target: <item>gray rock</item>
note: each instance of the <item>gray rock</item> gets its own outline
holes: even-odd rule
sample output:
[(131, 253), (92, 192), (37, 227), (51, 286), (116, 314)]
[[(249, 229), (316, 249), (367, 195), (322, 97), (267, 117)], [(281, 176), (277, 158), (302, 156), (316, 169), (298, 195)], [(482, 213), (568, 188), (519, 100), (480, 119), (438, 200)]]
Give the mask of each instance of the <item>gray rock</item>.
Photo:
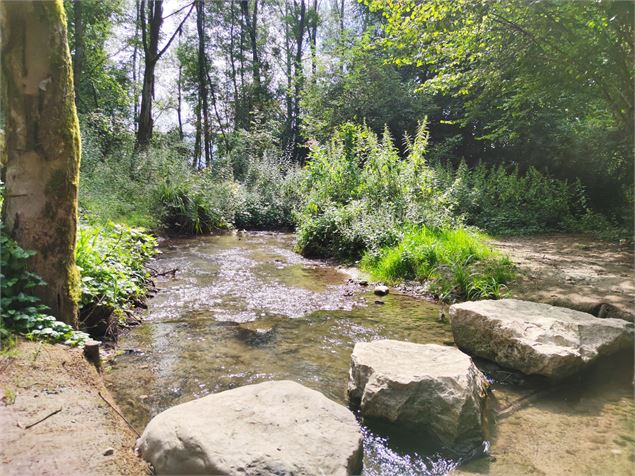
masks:
[(186, 474), (307, 475), (318, 474), (341, 475), (361, 472), (362, 437), (358, 423), (350, 410), (330, 400), (318, 392), (291, 381), (273, 381), (238, 388), (211, 395), (170, 408), (152, 419), (137, 443), (137, 448), (144, 459), (152, 464), (158, 474)]
[(476, 367), (469, 356), (454, 348), (432, 344), (424, 345), (391, 340), (379, 340), (371, 342), (356, 344), (352, 356), (348, 392), (350, 403), (359, 407), (362, 415), (407, 427), (427, 430), (448, 445), (481, 444), (483, 435), (482, 412), (487, 386), (487, 380)]
[(378, 296), (384, 296), (388, 294), (389, 294), (389, 289), (387, 286), (379, 285), (374, 288), (374, 294)]
[(529, 375), (534, 374), (559, 379), (573, 374), (600, 357), (630, 348), (633, 344), (633, 324), (622, 320), (606, 318), (601, 319), (580, 311), (543, 304), (512, 299), (495, 301), (467, 302), (451, 306), (450, 313), (454, 340), (459, 347), (467, 352), (493, 361), (502, 366), (518, 370)]

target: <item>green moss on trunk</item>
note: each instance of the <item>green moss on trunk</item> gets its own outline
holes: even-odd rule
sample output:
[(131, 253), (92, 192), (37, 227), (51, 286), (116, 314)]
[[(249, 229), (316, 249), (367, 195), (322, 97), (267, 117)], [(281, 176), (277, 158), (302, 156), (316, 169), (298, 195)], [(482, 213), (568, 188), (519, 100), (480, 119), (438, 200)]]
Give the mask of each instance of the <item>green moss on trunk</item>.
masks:
[(3, 211), (3, 220), (9, 233), (23, 248), (34, 250), (37, 254), (29, 262), (31, 270), (43, 277), (48, 285), (35, 291), (57, 318), (71, 324), (77, 324), (77, 305), (80, 293), (78, 269), (75, 264), (75, 246), (77, 222), (77, 197), (79, 181), (80, 133), (75, 106), (71, 59), (67, 39), (66, 18), (61, 0), (47, 2), (33, 1), (3, 2), (0, 6), (2, 28), (4, 93), (6, 128), (6, 198)]

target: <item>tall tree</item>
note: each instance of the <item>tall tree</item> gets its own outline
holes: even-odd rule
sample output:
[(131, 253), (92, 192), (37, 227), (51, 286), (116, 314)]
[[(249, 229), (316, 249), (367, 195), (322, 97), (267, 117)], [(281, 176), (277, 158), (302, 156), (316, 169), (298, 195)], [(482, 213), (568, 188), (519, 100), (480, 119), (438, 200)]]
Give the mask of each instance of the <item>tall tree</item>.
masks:
[(85, 53), (84, 34), (83, 9), (81, 0), (73, 0), (74, 28), (74, 41), (73, 68), (75, 98), (76, 102), (80, 96), (79, 91), (79, 86), (81, 82), (81, 75), (84, 68), (84, 59)]
[(313, 0), (311, 8), (309, 11), (308, 28), (308, 34), (310, 43), (311, 57), (311, 65), (312, 81), (315, 81), (316, 77), (317, 69), (317, 30), (319, 21), (318, 4), (318, 0)]
[(0, 4), (3, 52), (3, 97), (6, 126), (6, 146), (7, 160), (5, 176), (6, 192), (3, 211), (3, 221), (9, 234), (24, 248), (36, 251), (29, 263), (31, 270), (44, 278), (48, 285), (39, 288), (35, 292), (59, 320), (75, 325), (77, 321), (79, 290), (79, 275), (75, 262), (75, 250), (77, 219), (77, 200), (80, 153), (80, 135), (75, 103), (71, 59), (68, 45), (66, 19), (62, 0), (47, 2), (36, 1), (6, 2)]
[(141, 0), (139, 6), (139, 14), (141, 26), (141, 33), (144, 56), (144, 72), (141, 93), (141, 100), (136, 143), (138, 148), (145, 148), (151, 140), (153, 132), (153, 120), (152, 109), (155, 87), (155, 71), (157, 63), (166, 52), (174, 40), (192, 11), (196, 2), (187, 5), (180, 10), (184, 10), (189, 6), (189, 10), (162, 49), (158, 49), (163, 21), (163, 0), (145, 0)]
[(241, 6), (242, 18), (247, 30), (249, 36), (252, 58), (252, 74), (254, 85), (254, 98), (257, 107), (260, 102), (262, 93), (261, 70), (261, 65), (259, 56), (257, 32), (258, 30), (258, 0), (253, 0), (253, 7), (250, 15), (249, 6), (249, 0), (241, 0)]
[(124, 13), (124, 4), (122, 0), (112, 0), (105, 2), (94, 0), (65, 0), (65, 6), (67, 11), (69, 44), (72, 56), (76, 106), (79, 113), (96, 112), (122, 118), (128, 114), (129, 104), (127, 73), (128, 67), (123, 68), (112, 60), (112, 52), (108, 51), (107, 43), (112, 34), (113, 24), (122, 20)]
[(525, 1), (490, 2), (483, 0), (445, 0), (386, 2), (379, 0), (365, 0), (371, 9), (384, 16), (383, 34), (377, 42), (391, 54), (393, 63), (406, 67), (419, 69), (421, 90), (451, 98), (456, 104), (445, 108), (450, 116), (445, 119), (470, 129), (474, 138), (487, 146), (475, 160), (517, 161), (522, 156), (521, 166), (536, 165), (549, 168), (561, 177), (579, 177), (588, 188), (592, 203), (598, 207), (615, 206), (616, 202), (632, 196), (634, 129), (634, 2), (603, 0), (593, 2)]
[(290, 115), (287, 119), (288, 135), (288, 147), (295, 159), (301, 159), (301, 153), (299, 145), (300, 141), (300, 104), (301, 94), (304, 88), (303, 51), (304, 39), (307, 22), (307, 12), (305, 0), (300, 0), (299, 4), (294, 0), (292, 19), (293, 24), (291, 30), (294, 35), (295, 52), (293, 58), (293, 76), (292, 83), (293, 87), (291, 101)]
[(205, 161), (206, 166), (210, 164), (212, 159), (212, 149), (210, 129), (209, 110), (208, 77), (209, 76), (207, 55), (206, 50), (205, 15), (205, 0), (195, 0), (196, 10), (196, 17), (198, 40), (198, 92), (199, 106), (202, 116), (202, 121), (197, 121), (197, 127), (202, 127), (202, 131), (201, 135)]

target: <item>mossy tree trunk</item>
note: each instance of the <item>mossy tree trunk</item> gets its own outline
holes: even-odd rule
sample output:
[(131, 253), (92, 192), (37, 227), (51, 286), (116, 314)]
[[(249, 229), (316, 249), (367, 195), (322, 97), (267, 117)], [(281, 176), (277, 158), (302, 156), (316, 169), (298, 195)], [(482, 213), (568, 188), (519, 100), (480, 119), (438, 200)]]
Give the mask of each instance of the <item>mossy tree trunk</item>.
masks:
[(0, 3), (0, 23), (2, 30), (2, 59), (4, 112), (6, 116), (6, 195), (3, 212), (3, 221), (9, 234), (24, 248), (38, 253), (29, 261), (30, 269), (41, 276), (47, 283), (34, 291), (49, 308), (52, 315), (67, 323), (77, 325), (79, 289), (79, 275), (75, 262), (75, 253), (80, 152), (80, 135), (75, 103), (71, 61), (67, 39), (67, 26), (62, 0), (49, 1), (12, 1)]

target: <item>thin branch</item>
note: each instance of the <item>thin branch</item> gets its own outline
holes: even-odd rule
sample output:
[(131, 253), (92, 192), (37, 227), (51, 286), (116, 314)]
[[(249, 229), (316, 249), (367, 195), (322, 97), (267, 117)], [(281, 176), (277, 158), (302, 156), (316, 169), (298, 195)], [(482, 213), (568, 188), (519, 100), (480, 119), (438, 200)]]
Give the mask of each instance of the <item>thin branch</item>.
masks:
[(62, 411), (62, 407), (60, 407), (60, 408), (50, 413), (41, 419), (35, 422), (24, 427), (24, 429), (29, 429), (46, 420), (52, 416)]
[(193, 3), (187, 4), (179, 9), (162, 18), (162, 20), (165, 20), (170, 17), (179, 13), (187, 8), (192, 6), (195, 2), (191, 2)]
[(132, 431), (139, 437), (141, 436), (140, 434), (132, 425), (119, 411), (115, 406), (104, 397), (100, 391), (98, 391), (98, 395), (100, 396), (102, 400), (108, 404), (118, 416), (122, 418), (123, 420)]
[(165, 53), (182, 28), (185, 22), (189, 17), (193, 10), (195, 3), (196, 2), (193, 2), (190, 7), (190, 9), (181, 22), (167, 43), (162, 50), (159, 51), (157, 55), (157, 60)]

